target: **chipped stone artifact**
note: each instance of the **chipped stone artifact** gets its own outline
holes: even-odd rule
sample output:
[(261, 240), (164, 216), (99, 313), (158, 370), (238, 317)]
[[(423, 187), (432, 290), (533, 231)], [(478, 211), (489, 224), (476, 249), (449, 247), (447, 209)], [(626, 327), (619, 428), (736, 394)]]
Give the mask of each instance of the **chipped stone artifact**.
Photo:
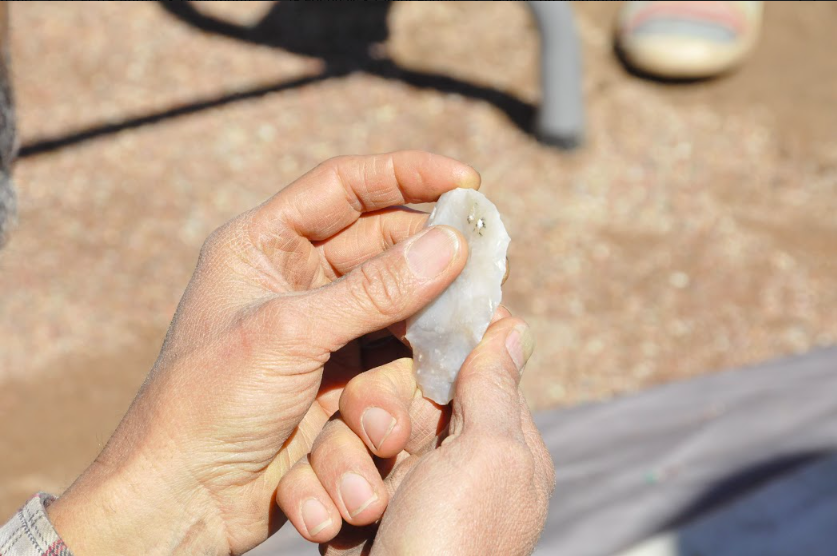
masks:
[(502, 297), (501, 285), (506, 271), (506, 253), (510, 240), (495, 205), (479, 192), (468, 189), (456, 189), (441, 195), (426, 225), (448, 225), (460, 231), (468, 241), (469, 257), (462, 273), (441, 295), (408, 321), (406, 337), (412, 346), (417, 380), (424, 396), (440, 404), (447, 404), (452, 398), (454, 382), (465, 359), (482, 338)]

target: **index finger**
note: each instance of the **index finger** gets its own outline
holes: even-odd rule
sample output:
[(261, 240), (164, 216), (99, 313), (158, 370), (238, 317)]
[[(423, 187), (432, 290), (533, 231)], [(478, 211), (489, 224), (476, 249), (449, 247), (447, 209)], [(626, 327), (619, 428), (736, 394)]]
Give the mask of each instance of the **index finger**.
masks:
[(269, 223), (279, 220), (299, 235), (315, 241), (326, 239), (353, 223), (364, 213), (408, 203), (433, 202), (442, 194), (457, 187), (479, 189), (480, 176), (472, 167), (447, 157), (420, 151), (399, 151), (393, 153), (363, 156), (342, 156), (328, 160), (297, 180), (260, 207), (255, 217)]

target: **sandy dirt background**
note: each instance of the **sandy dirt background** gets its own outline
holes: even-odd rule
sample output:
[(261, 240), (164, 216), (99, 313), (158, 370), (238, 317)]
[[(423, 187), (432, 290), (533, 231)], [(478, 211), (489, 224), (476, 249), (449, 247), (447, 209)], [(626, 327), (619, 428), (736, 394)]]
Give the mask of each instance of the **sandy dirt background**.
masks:
[[(322, 60), (199, 31), (151, 3), (31, 3), (12, 5), (13, 61), (24, 147), (149, 115), (152, 123), (39, 152), (31, 150), (18, 162), (19, 224), (0, 259), (0, 521), (38, 489), (59, 494), (94, 457), (119, 420), (153, 362), (204, 238), (222, 222), (265, 199), (320, 161), (335, 155), (421, 147), (466, 161), (482, 171), (484, 190), (503, 211), (513, 241), (505, 304), (532, 324), (539, 345), (522, 384), (533, 408), (544, 409), (602, 399), (664, 382), (804, 351), (837, 342), (837, 2), (776, 2), (767, 8), (764, 37), (753, 57), (739, 72), (721, 79), (688, 85), (652, 83), (629, 75), (611, 54), (612, 23), (618, 3), (594, 2), (574, 5), (583, 47), (588, 126), (586, 146), (572, 155), (540, 145), (491, 103), (359, 73), (236, 100), (229, 96), (319, 74)], [(395, 3), (389, 15), (390, 37), (378, 50), (410, 70), (443, 74), (533, 103), (539, 100), (537, 34), (522, 3)], [(239, 25), (259, 21), (270, 2), (217, 3), (200, 8)], [(167, 118), (171, 109), (215, 99), (217, 106)]]

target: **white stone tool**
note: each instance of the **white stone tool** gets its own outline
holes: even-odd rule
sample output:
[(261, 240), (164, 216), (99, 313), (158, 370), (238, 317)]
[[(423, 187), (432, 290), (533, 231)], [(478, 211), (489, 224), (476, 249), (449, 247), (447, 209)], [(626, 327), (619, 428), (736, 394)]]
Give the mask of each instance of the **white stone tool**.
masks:
[(465, 359), (482, 338), (502, 297), (501, 286), (506, 270), (506, 253), (510, 240), (495, 205), (479, 192), (468, 189), (456, 189), (443, 194), (439, 199), (426, 225), (448, 225), (460, 231), (468, 241), (469, 255), (465, 268), (457, 278), (441, 295), (408, 321), (406, 337), (412, 346), (417, 380), (424, 396), (440, 404), (448, 404), (452, 398), (454, 382)]

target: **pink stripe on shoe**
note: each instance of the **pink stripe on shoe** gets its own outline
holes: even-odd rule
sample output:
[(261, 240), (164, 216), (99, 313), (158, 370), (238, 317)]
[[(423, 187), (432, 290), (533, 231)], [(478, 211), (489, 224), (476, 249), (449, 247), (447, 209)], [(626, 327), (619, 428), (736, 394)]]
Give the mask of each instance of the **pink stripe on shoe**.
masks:
[(624, 30), (624, 34), (630, 34), (643, 24), (655, 19), (674, 19), (697, 20), (704, 22), (723, 25), (738, 34), (743, 33), (746, 27), (746, 20), (744, 16), (731, 2), (719, 1), (692, 1), (690, 2), (650, 2), (636, 12)]

